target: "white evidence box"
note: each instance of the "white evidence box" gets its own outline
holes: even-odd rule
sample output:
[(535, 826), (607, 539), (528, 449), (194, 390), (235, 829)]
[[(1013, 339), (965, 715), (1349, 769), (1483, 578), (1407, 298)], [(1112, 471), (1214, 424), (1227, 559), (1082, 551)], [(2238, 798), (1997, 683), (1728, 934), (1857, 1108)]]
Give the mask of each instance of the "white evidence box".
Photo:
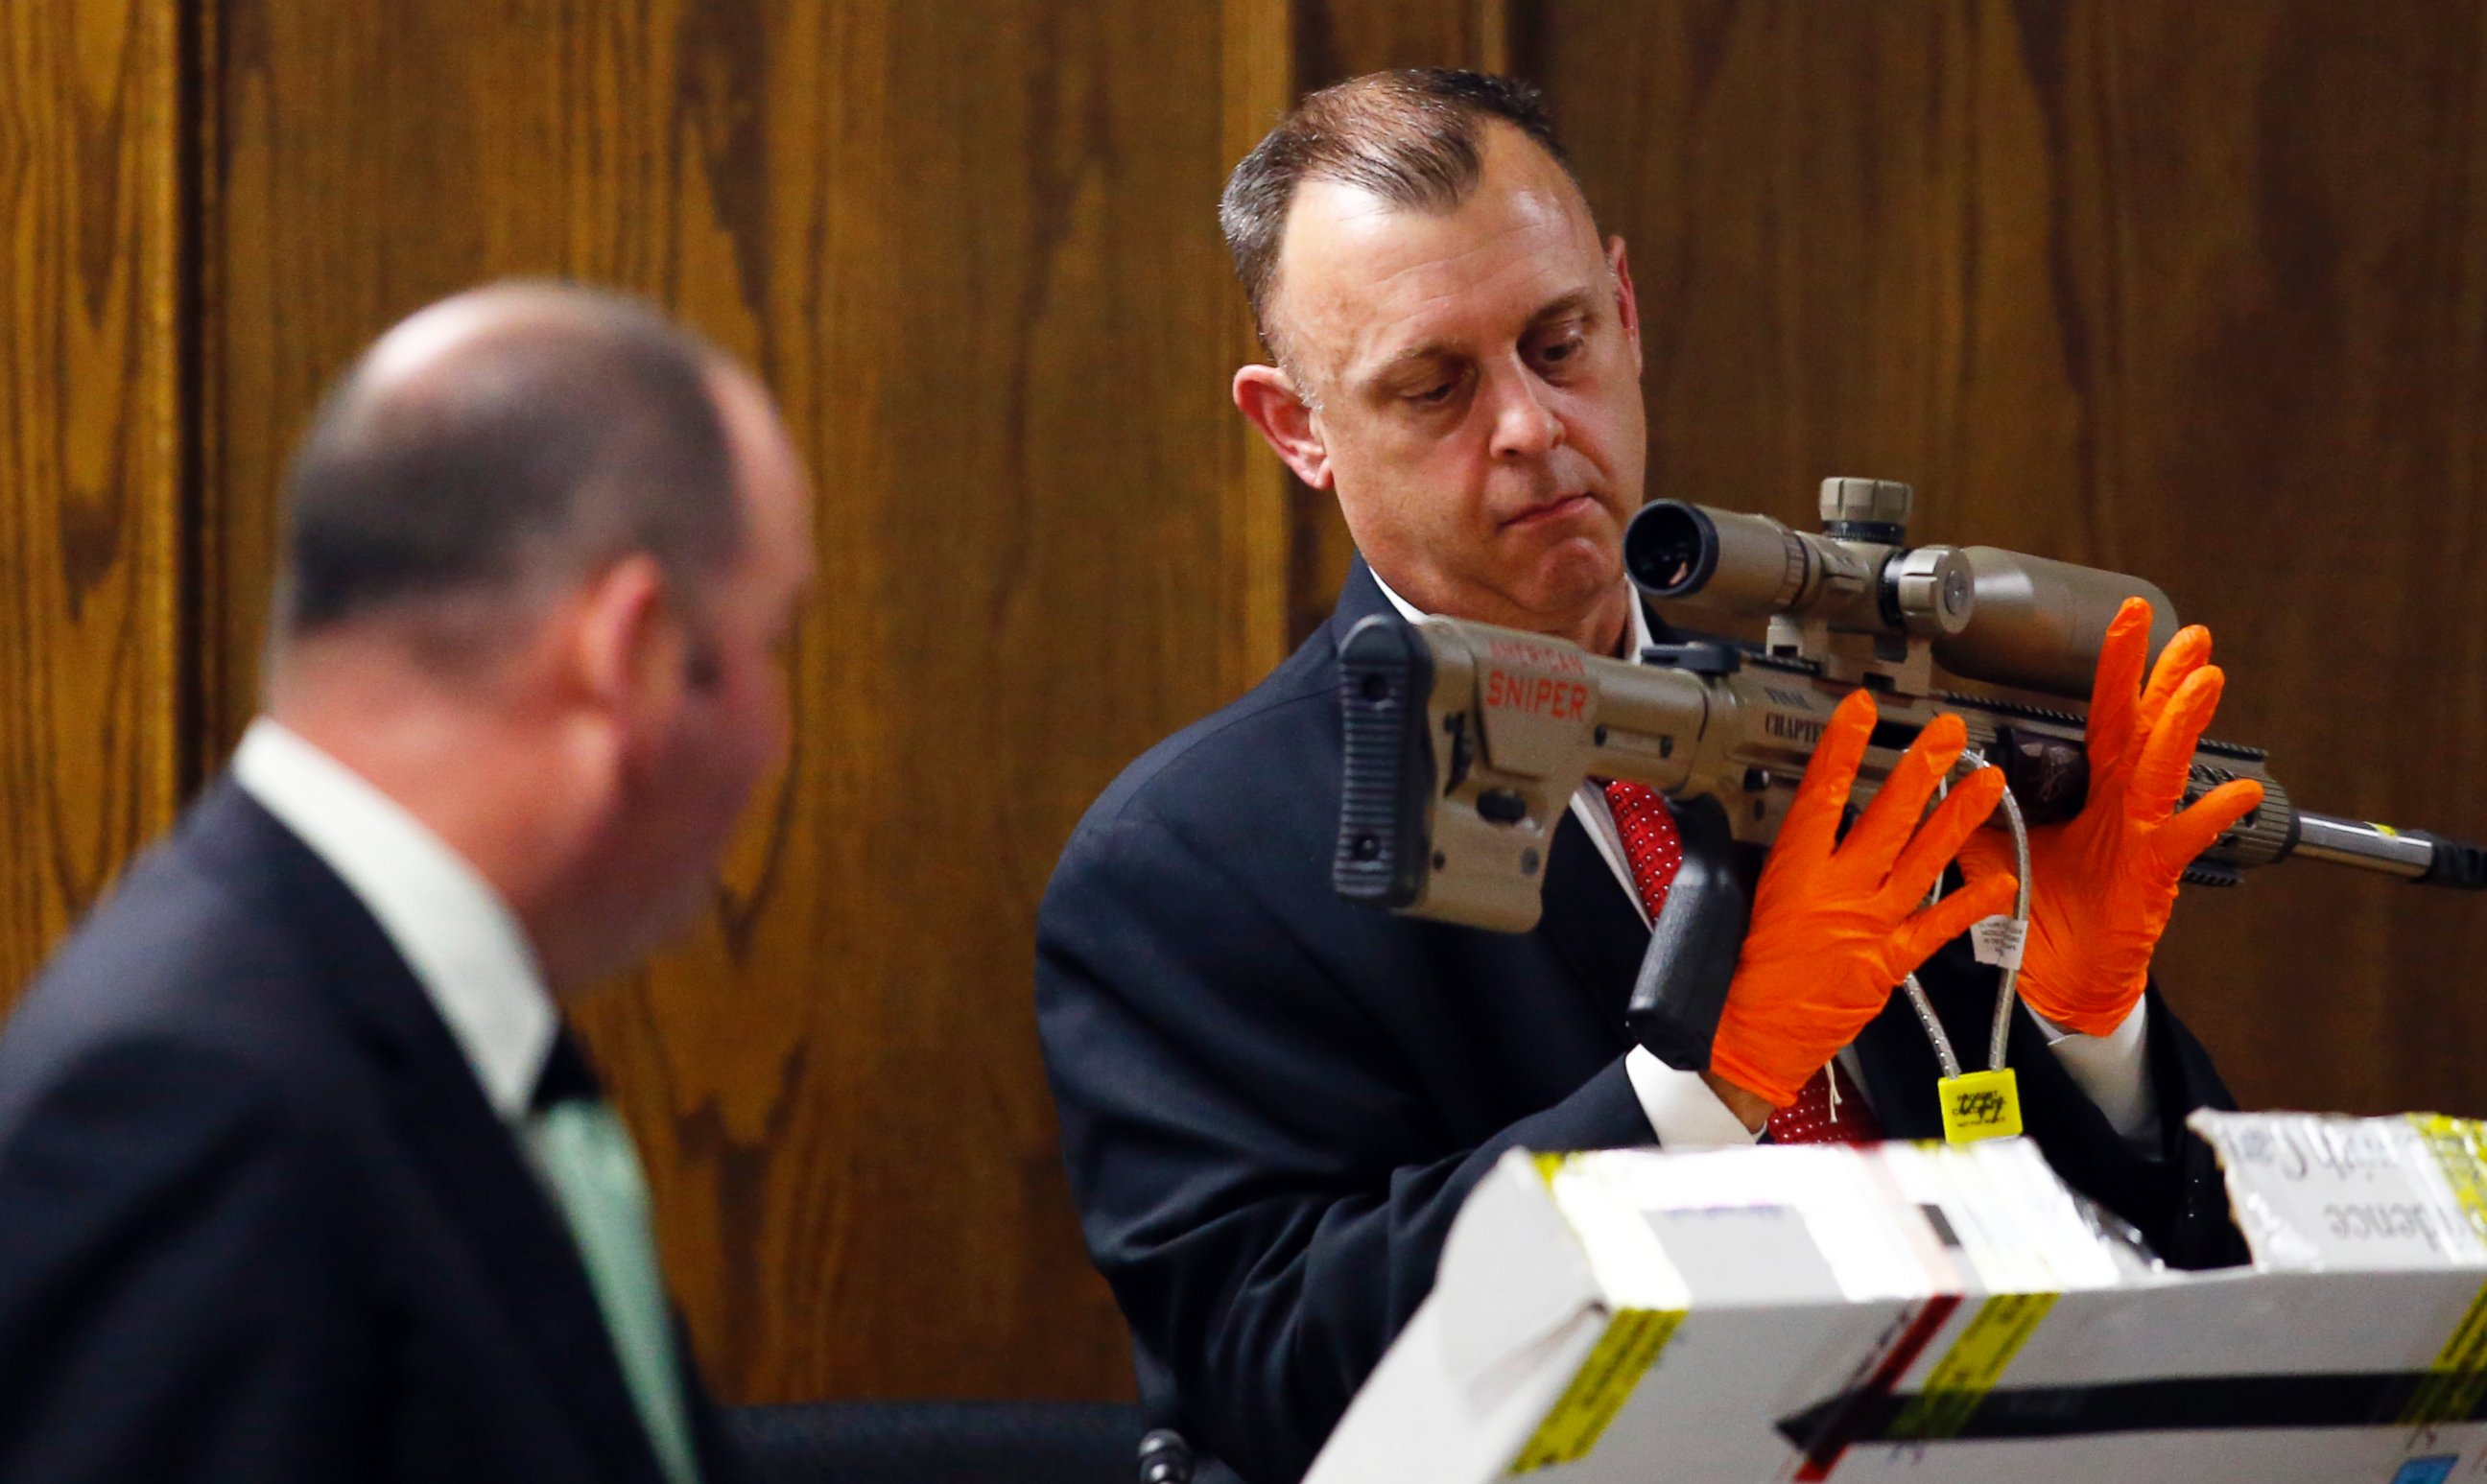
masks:
[(2027, 1141), (1508, 1156), (1471, 1195), (1447, 1240), (1434, 1290), (1354, 1403), (1308, 1475), (1308, 1484), (1478, 1484), (1511, 1475), (1556, 1484), (1583, 1481), (2097, 1481), (2304, 1480), (2424, 1484), (2487, 1476), (2487, 1136), (2457, 1119), (2200, 1113), (2192, 1123), (2219, 1151), (2254, 1266), (2197, 1274), (2161, 1269), (2065, 1189)]

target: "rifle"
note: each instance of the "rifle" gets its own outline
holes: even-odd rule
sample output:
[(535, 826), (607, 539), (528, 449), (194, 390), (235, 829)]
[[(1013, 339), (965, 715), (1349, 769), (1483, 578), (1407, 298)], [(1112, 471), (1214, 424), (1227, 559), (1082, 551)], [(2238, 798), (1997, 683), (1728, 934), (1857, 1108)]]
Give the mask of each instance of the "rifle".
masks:
[[(1861, 807), (1918, 732), (1943, 711), (1963, 716), (1972, 758), (1998, 765), (2022, 815), (2033, 826), (2073, 818), (2086, 798), (2085, 707), (2107, 624), (2130, 595), (2152, 602), (2154, 657), (2178, 627), (2166, 595), (2138, 578), (1986, 546), (1907, 546), (1911, 487), (1882, 480), (1830, 479), (1821, 489), (1822, 532), (1799, 532), (1773, 518), (1673, 501), (1647, 504), (1627, 526), (1623, 553), (1629, 576), (1649, 598), (1769, 621), (1760, 645), (1706, 636), (1651, 647), (1635, 665), (1545, 636), (1450, 618), (1366, 618), (1344, 644), (1345, 771), (1332, 882), (1346, 898), (1424, 917), (1514, 933), (1535, 926), (1547, 848), (1576, 790), (1587, 778), (1642, 782), (1669, 798), (1685, 851), (1627, 1011), (1635, 1038), (1671, 1066), (1702, 1070), (1750, 912), (1747, 882), (1780, 826), (1830, 712), (1855, 687), (1872, 688), (1881, 714), (1853, 798)], [(2188, 868), (2188, 882), (2233, 886), (2244, 870), (2302, 856), (2439, 885), (2487, 890), (2487, 849), (2427, 833), (2302, 811), (2267, 768), (2263, 749), (2203, 739), (2193, 761), (2184, 803), (2235, 777), (2259, 780), (2264, 799)]]

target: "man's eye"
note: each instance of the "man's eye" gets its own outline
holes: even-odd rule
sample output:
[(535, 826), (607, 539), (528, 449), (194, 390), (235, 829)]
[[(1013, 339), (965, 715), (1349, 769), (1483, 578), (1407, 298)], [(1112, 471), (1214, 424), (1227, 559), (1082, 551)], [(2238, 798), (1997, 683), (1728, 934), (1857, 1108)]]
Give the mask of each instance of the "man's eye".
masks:
[(1420, 406), (1437, 406), (1446, 404), (1457, 390), (1459, 383), (1456, 378), (1449, 378), (1424, 390), (1411, 394), (1408, 400)]
[(1540, 360), (1548, 364), (1560, 365), (1577, 358), (1584, 347), (1582, 339), (1576, 334), (1541, 347), (1538, 353)]

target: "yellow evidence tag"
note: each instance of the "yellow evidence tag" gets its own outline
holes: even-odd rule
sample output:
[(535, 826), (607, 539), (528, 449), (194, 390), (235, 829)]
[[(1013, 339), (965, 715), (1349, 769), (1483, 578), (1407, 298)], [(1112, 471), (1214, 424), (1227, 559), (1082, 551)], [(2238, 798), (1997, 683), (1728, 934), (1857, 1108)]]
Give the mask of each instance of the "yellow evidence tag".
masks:
[(2024, 1130), (2015, 1071), (2006, 1068), (1967, 1074), (1939, 1080), (1939, 1097), (1945, 1140), (1952, 1144), (1966, 1144), (1988, 1138), (2016, 1135)]

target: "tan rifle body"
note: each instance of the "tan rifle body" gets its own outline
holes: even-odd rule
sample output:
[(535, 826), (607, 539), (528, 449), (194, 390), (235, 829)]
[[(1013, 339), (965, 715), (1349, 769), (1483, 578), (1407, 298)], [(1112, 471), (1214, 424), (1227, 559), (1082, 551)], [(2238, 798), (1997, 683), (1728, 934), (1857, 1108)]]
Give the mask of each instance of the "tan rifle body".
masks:
[[(1554, 829), (1584, 780), (1642, 782), (1681, 803), (1714, 800), (1737, 845), (1760, 848), (1774, 840), (1832, 710), (1856, 686), (1825, 680), (1809, 665), (1717, 643), (1673, 647), (1670, 663), (1634, 663), (1589, 655), (1562, 640), (1437, 616), (1405, 627), (1411, 664), (1376, 670), (1356, 653), (1387, 647), (1393, 620), (1374, 620), (1350, 642), (1347, 707), (1353, 731), (1357, 709), (1389, 706), (1388, 685), (1413, 686), (1396, 704), (1422, 707), (1425, 785), (1422, 827), (1390, 840), (1386, 816), (1341, 827), (1338, 869), (1343, 890), (1356, 868), (1395, 855), (1401, 886), (1385, 904), (1412, 914), (1515, 933), (1532, 928), (1540, 913), (1540, 882)], [(1946, 711), (1963, 716), (1971, 752), (2002, 766), (2032, 824), (2071, 817), (2085, 786), (2082, 716), (2052, 698), (2031, 702), (1953, 692), (1910, 695), (1878, 692), (1879, 723), (1851, 801), (1861, 807), (1922, 727)], [(2264, 803), (2218, 842), (2195, 868), (2203, 881), (2233, 882), (2235, 870), (2278, 861), (2295, 842), (2296, 810), (2256, 749), (2205, 740), (2193, 762), (2188, 799), (2235, 777), (2263, 783)], [(1408, 763), (1413, 735), (1403, 714), (1384, 723)]]

